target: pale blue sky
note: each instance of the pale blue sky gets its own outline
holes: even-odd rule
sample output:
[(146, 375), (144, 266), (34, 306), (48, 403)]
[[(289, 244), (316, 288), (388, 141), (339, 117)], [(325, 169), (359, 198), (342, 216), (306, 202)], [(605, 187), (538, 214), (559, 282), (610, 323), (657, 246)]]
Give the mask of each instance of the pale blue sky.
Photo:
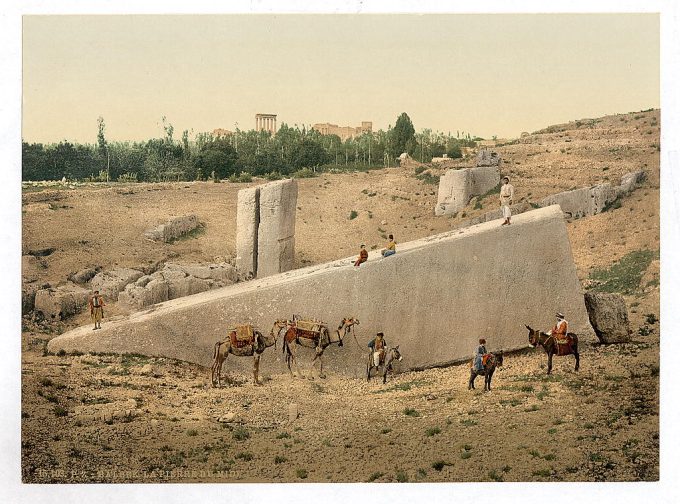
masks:
[(445, 132), (463, 130), (485, 137), (511, 137), (558, 122), (659, 106), (659, 18), (656, 14), (370, 15), (254, 15), (188, 16), (25, 16), (23, 26), (23, 138), (28, 141), (52, 142), (64, 139), (94, 143), (97, 116), (104, 116), (110, 140), (146, 139), (160, 134), (160, 118), (165, 115), (178, 133), (183, 130), (210, 131), (216, 128), (254, 128), (254, 113), (277, 113), (278, 123), (359, 125), (362, 120), (374, 121), (374, 129), (387, 128), (403, 110), (410, 115), (417, 130), (427, 127)]

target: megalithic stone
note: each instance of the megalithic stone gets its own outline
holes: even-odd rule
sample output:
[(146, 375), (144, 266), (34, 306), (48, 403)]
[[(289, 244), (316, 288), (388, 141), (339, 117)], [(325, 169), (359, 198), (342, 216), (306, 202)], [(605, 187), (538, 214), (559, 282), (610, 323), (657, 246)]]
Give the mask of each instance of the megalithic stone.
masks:
[(236, 264), (239, 274), (243, 279), (247, 279), (255, 277), (257, 273), (258, 251), (259, 198), (260, 191), (259, 187), (251, 188), (240, 190), (237, 197), (237, 215), (236, 252)]
[(290, 179), (265, 184), (259, 188), (259, 222), (257, 234), (257, 269), (256, 276), (259, 278), (284, 272), (293, 269), (294, 263), (295, 235), (295, 224), (298, 189), (296, 180)]

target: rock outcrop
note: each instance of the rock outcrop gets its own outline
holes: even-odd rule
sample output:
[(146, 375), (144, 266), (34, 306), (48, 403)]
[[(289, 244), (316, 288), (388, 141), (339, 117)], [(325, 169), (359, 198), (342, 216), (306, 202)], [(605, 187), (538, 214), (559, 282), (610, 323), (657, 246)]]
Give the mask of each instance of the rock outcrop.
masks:
[(556, 204), (560, 205), (567, 218), (580, 218), (595, 215), (602, 212), (608, 204), (613, 202), (618, 196), (617, 191), (608, 183), (589, 187), (581, 188), (552, 195), (547, 197), (540, 201), (540, 206), (544, 207)]

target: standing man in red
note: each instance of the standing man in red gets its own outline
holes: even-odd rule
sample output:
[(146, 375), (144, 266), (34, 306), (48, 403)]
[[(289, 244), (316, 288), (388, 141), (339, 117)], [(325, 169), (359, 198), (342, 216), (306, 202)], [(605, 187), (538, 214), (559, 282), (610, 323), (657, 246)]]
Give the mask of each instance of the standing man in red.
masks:
[(93, 330), (101, 329), (101, 321), (103, 317), (103, 308), (105, 305), (103, 299), (98, 290), (95, 290), (93, 295), (90, 298), (89, 303), (91, 318), (94, 322), (94, 326)]

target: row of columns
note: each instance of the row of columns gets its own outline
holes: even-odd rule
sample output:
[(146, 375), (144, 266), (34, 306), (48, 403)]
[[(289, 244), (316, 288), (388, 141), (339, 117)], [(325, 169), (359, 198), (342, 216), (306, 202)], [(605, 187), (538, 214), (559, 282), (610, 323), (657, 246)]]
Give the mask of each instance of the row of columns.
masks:
[(276, 133), (276, 115), (266, 115), (256, 114), (256, 131), (260, 131), (262, 130), (269, 131), (273, 134)]

